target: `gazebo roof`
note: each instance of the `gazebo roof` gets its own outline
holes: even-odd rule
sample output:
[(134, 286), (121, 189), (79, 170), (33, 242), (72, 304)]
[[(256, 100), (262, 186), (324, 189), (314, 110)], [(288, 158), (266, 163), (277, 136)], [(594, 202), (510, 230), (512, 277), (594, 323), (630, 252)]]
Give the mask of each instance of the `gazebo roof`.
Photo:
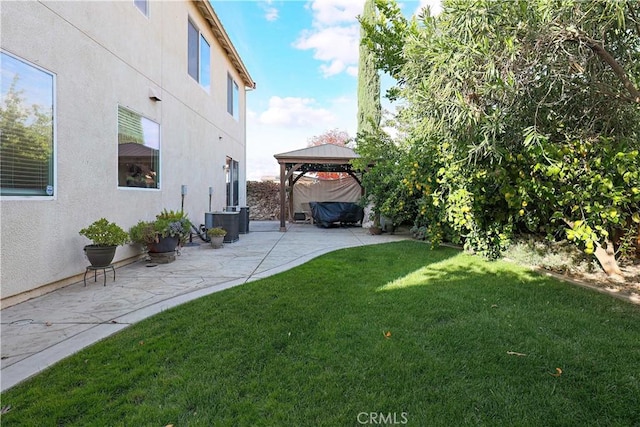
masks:
[[(351, 176), (361, 185), (361, 180), (355, 175), (361, 171), (354, 171), (350, 162), (360, 157), (355, 151), (348, 147), (329, 144), (325, 144), (273, 155), (280, 165), (280, 231), (286, 231), (286, 199), (285, 195), (286, 191), (287, 181), (290, 181), (290, 188), (307, 172), (332, 172), (345, 173)], [(288, 200), (292, 204), (292, 198)]]
[(331, 144), (325, 144), (273, 155), (280, 163), (290, 163), (325, 164), (323, 165), (334, 164), (348, 164), (351, 160), (361, 157), (355, 151), (348, 147)]

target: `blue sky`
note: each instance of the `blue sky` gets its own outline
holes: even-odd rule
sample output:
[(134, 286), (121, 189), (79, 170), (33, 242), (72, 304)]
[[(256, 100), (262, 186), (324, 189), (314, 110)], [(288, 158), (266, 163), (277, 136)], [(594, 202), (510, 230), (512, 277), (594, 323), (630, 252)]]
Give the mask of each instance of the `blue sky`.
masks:
[[(254, 180), (279, 175), (279, 168), (273, 155), (307, 147), (309, 139), (332, 129), (345, 131), (354, 138), (356, 131), (359, 26), (355, 16), (362, 14), (363, 0), (210, 0), (213, 7), (257, 85), (257, 89), (247, 93), (247, 180)], [(438, 5), (439, 0), (398, 1), (407, 16), (414, 14), (427, 4)]]

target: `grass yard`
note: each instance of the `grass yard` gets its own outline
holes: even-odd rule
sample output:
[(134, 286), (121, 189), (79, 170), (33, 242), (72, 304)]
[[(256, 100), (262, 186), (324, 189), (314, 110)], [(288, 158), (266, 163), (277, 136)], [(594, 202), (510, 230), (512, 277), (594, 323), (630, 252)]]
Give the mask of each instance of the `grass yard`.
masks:
[(43, 373), (1, 395), (3, 407), (12, 406), (2, 417), (2, 426), (53, 426), (57, 425), (102, 426), (353, 426), (369, 423), (423, 426), (482, 425), (541, 426), (565, 425), (640, 426), (640, 307), (611, 297), (546, 278), (508, 263), (484, 261), (449, 248), (430, 250), (426, 243), (410, 241), (341, 250), (321, 257), (285, 273), (205, 297), (150, 318), (67, 359)]

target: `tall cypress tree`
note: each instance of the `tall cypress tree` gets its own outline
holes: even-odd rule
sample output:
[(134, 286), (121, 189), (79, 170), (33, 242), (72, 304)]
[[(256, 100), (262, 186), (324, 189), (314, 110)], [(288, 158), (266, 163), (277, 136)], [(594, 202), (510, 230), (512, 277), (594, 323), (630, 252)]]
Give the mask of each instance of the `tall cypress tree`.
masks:
[[(360, 33), (359, 66), (358, 73), (358, 124), (357, 131), (359, 135), (362, 132), (370, 132), (379, 126), (381, 118), (380, 89), (380, 78), (375, 63), (373, 54), (367, 45), (363, 40), (365, 33), (361, 26)], [(361, 20), (372, 24), (375, 19), (375, 9), (374, 0), (365, 0), (363, 15), (362, 14)]]

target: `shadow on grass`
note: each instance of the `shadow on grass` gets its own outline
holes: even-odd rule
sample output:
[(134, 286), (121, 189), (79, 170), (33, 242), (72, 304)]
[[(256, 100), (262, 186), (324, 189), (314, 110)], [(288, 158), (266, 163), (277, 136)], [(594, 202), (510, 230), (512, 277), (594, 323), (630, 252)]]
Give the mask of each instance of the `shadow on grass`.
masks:
[(333, 252), (289, 271), (197, 300), (150, 318), (62, 362), (28, 382), (3, 394), (2, 403), (13, 408), (1, 418), (4, 425), (75, 425), (358, 425), (363, 413), (406, 420), (408, 426), (478, 424), (501, 425), (633, 425), (638, 423), (640, 317), (637, 307), (499, 262), (489, 263), (451, 249), (432, 250), (421, 242), (399, 242)]

